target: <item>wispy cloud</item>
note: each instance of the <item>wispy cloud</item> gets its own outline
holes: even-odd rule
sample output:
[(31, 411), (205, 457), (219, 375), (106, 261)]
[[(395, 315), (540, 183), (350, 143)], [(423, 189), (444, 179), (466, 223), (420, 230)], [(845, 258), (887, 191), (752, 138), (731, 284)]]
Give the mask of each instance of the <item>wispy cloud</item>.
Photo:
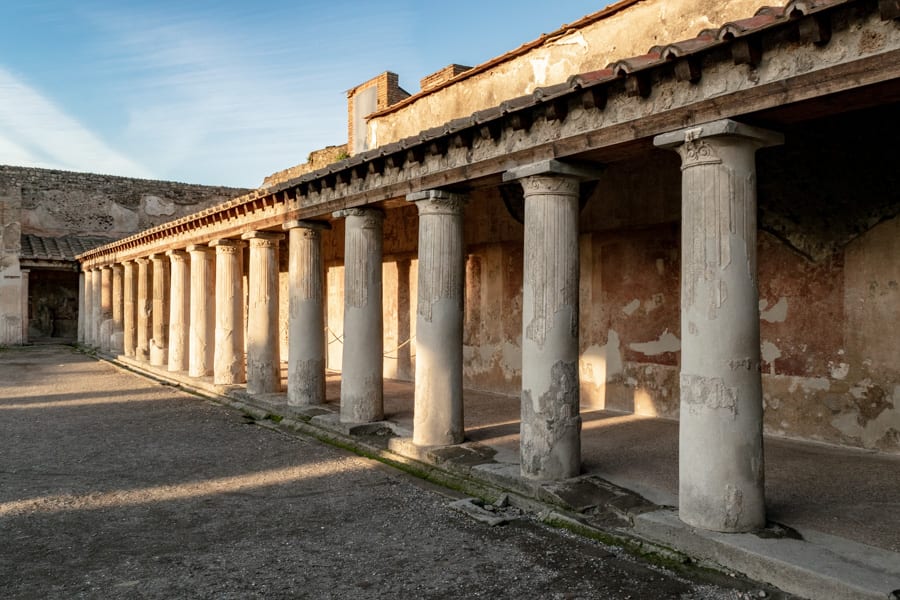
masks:
[[(127, 123), (122, 133), (122, 147), (137, 147), (155, 171), (179, 178), (181, 173), (203, 173), (204, 183), (224, 183), (247, 186), (259, 184), (266, 174), (304, 161), (308, 151), (345, 141), (346, 103), (343, 90), (378, 73), (374, 70), (341, 82), (349, 64), (342, 40), (333, 41), (333, 47), (322, 47), (323, 36), (313, 41), (286, 23), (298, 16), (273, 13), (264, 16), (273, 24), (269, 31), (242, 26), (235, 15), (217, 14), (215, 19), (192, 13), (188, 9), (160, 14), (118, 8), (92, 14), (92, 21), (105, 35), (97, 67), (117, 79), (121, 99), (127, 106)], [(319, 31), (330, 26), (321, 19), (315, 23)], [(394, 42), (382, 42), (380, 50)], [(334, 17), (336, 31), (341, 23)]]
[(114, 149), (56, 105), (52, 101), (5, 69), (0, 66), (0, 163), (116, 174), (140, 177), (151, 177), (153, 173)]

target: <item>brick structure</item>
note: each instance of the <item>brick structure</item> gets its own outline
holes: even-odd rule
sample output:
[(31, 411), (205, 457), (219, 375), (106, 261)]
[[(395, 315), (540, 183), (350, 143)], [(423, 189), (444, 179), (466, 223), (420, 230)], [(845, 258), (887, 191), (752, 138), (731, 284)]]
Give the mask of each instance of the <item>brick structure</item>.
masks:
[(371, 113), (385, 109), (411, 96), (399, 86), (399, 76), (395, 73), (387, 71), (347, 91), (348, 105), (348, 150), (350, 155), (369, 149), (366, 137), (366, 119)]

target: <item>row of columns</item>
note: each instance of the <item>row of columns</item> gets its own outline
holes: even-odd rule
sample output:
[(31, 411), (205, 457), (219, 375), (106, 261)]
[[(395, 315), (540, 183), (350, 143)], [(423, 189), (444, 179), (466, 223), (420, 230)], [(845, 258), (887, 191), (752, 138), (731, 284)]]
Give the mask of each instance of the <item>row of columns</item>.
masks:
[[(725, 120), (656, 137), (656, 146), (677, 150), (682, 158), (682, 340), (679, 516), (691, 525), (719, 531), (747, 531), (764, 525), (762, 424), (756, 246), (755, 150), (782, 141), (779, 135)], [(581, 464), (579, 397), (579, 182), (597, 176), (593, 170), (551, 160), (506, 172), (503, 180), (521, 183), (525, 202), (520, 460), (522, 476), (540, 481), (578, 476)], [(209, 248), (195, 246), (137, 260), (133, 263), (86, 272), (84, 282), (85, 337), (88, 344), (118, 347), (119, 326), (125, 355), (201, 377), (213, 370), (215, 383), (243, 382), (241, 240), (218, 240)], [(407, 196), (419, 211), (417, 338), (413, 443), (421, 446), (452, 445), (464, 441), (463, 414), (464, 196), (443, 190), (428, 190)], [(340, 420), (354, 423), (383, 419), (382, 211), (371, 208), (354, 208), (332, 214), (345, 220), (344, 336)], [(289, 405), (315, 404), (324, 401), (325, 352), (321, 231), (325, 223), (297, 221), (283, 225), (290, 237)], [(254, 232), (242, 236), (250, 248), (246, 383), (249, 394), (276, 392), (280, 386), (278, 327), (278, 247), (282, 233)], [(206, 294), (216, 289), (215, 311)], [(214, 351), (209, 345), (215, 329)]]

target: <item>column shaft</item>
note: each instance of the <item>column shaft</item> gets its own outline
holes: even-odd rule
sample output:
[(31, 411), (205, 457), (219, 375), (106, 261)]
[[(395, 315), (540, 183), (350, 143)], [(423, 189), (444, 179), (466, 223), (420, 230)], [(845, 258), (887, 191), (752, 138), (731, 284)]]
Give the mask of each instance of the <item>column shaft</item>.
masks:
[(150, 360), (150, 340), (152, 333), (152, 312), (153, 308), (152, 297), (152, 262), (147, 258), (139, 258), (136, 260), (137, 266), (137, 272), (136, 333), (135, 359), (146, 362)]
[(123, 282), (124, 269), (123, 265), (119, 264), (112, 265), (112, 321), (110, 341), (110, 349), (112, 353), (117, 355), (123, 352), (123, 324), (124, 280)]
[(408, 196), (408, 200), (416, 202), (419, 213), (417, 309), (416, 320), (416, 362), (413, 443), (422, 446), (448, 445), (462, 442), (464, 437), (462, 376), (465, 275), (463, 216), (464, 197), (446, 192), (432, 190)]
[(216, 313), (214, 363), (214, 383), (220, 385), (229, 385), (243, 383), (246, 377), (244, 351), (243, 241), (223, 239), (210, 243), (216, 249)]
[(579, 306), (578, 197), (579, 186), (577, 179), (555, 175), (530, 176), (522, 180), (525, 196), (525, 211), (523, 296), (521, 465), (523, 476), (538, 479), (559, 479), (577, 476), (580, 471), (580, 433), (581, 425), (579, 398), (578, 349)]
[(682, 334), (679, 478), (679, 516), (690, 525), (725, 532), (748, 531), (765, 525), (759, 325), (756, 254), (755, 150), (779, 142), (780, 136), (725, 120), (656, 137), (655, 145), (677, 149), (682, 158), (682, 221), (681, 330)]
[(135, 264), (132, 260), (124, 263), (123, 284), (123, 338), (122, 342), (123, 352), (127, 357), (134, 357), (135, 353), (137, 326), (137, 280)]
[(109, 352), (110, 348), (110, 340), (112, 332), (112, 267), (108, 265), (101, 268), (101, 300), (100, 333), (99, 348), (104, 352)]
[(168, 358), (168, 331), (170, 278), (169, 259), (163, 254), (152, 254), (150, 258), (152, 265), (152, 308), (151, 312), (152, 328), (152, 336), (150, 340), (150, 364), (154, 366), (167, 366)]
[(87, 346), (93, 346), (93, 284), (94, 270), (88, 269), (83, 272), (84, 278), (84, 289), (83, 287), (84, 303), (83, 319), (84, 327), (84, 344)]
[(101, 269), (95, 267), (91, 281), (92, 288), (91, 291), (91, 345), (94, 347), (99, 347), (101, 343), (100, 331), (102, 319), (101, 282)]
[(321, 249), (321, 230), (330, 226), (327, 222), (295, 221), (284, 225), (289, 231), (289, 347), (287, 396), (289, 405), (300, 406), (320, 404), (325, 401), (324, 267)]
[(213, 295), (216, 288), (214, 264), (215, 260), (215, 250), (207, 246), (193, 246), (187, 248), (190, 255), (190, 325), (188, 374), (193, 377), (203, 377), (213, 374), (215, 345), (214, 338), (216, 309)]
[(247, 391), (251, 394), (271, 393), (281, 391), (279, 325), (278, 314), (279, 310), (278, 253), (279, 241), (284, 238), (283, 234), (262, 231), (245, 234), (241, 237), (249, 240), (250, 259), (249, 264), (249, 289), (247, 335)]
[(341, 403), (340, 418), (342, 422), (359, 423), (383, 420), (383, 333), (382, 268), (382, 229), (384, 214), (376, 209), (351, 209), (335, 213), (335, 217), (345, 217), (344, 314), (344, 340), (342, 356)]
[(168, 353), (167, 370), (172, 371), (185, 371), (188, 367), (189, 335), (190, 293), (189, 294), (190, 278), (189, 270), (190, 266), (188, 253), (181, 250), (171, 250), (166, 253), (170, 260), (170, 288), (168, 346)]
[(78, 293), (78, 307), (77, 330), (77, 343), (81, 344), (85, 344), (85, 302), (86, 296), (85, 292), (86, 280), (85, 272), (79, 272)]

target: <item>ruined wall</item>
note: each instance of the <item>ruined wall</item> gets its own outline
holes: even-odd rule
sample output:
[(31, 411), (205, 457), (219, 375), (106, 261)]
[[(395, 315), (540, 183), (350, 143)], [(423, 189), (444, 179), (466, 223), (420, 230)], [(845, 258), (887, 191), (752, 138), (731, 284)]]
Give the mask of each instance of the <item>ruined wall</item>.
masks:
[(23, 337), (23, 322), (25, 311), (22, 296), (22, 275), (19, 262), (21, 223), (21, 201), (12, 184), (0, 178), (0, 346), (8, 344), (21, 344)]
[(266, 177), (262, 183), (261, 188), (267, 188), (272, 187), (280, 183), (294, 179), (306, 173), (314, 171), (347, 157), (348, 155), (346, 143), (341, 145), (334, 145), (318, 150), (309, 153), (308, 157), (306, 162), (274, 173)]
[[(28, 298), (24, 297), (26, 289), (19, 269), (20, 235), (26, 233), (47, 237), (77, 235), (120, 238), (230, 199), (248, 191), (243, 189), (203, 186), (93, 174), (0, 165), (0, 344), (21, 344), (28, 328), (35, 334), (48, 335), (55, 331), (62, 337), (72, 337), (70, 329), (61, 322), (69, 320), (61, 316), (46, 322), (46, 312), (67, 312), (62, 307), (75, 289), (71, 278), (47, 279), (37, 270), (32, 270), (31, 279), (39, 284), (28, 292)], [(29, 313), (44, 320), (32, 327), (26, 323)]]
[(368, 147), (373, 148), (416, 134), (421, 131), (499, 104), (505, 100), (530, 93), (536, 88), (565, 82), (572, 75), (604, 68), (616, 60), (645, 54), (652, 46), (695, 37), (702, 29), (721, 26), (729, 21), (751, 17), (761, 5), (757, 0), (732, 0), (725, 2), (710, 0), (645, 0), (600, 20), (576, 29), (563, 29), (548, 37), (543, 43), (521, 55), (511, 52), (505, 60), (495, 60), (489, 69), (473, 68), (470, 76), (464, 76), (449, 86), (414, 95), (398, 109), (378, 114), (368, 122)]
[(4, 195), (0, 200), (13, 201), (20, 206), (21, 232), (45, 236), (58, 236), (72, 233), (113, 238), (119, 238), (225, 201), (248, 192), (244, 189), (205, 186), (74, 172), (6, 166), (0, 166), (0, 188)]

